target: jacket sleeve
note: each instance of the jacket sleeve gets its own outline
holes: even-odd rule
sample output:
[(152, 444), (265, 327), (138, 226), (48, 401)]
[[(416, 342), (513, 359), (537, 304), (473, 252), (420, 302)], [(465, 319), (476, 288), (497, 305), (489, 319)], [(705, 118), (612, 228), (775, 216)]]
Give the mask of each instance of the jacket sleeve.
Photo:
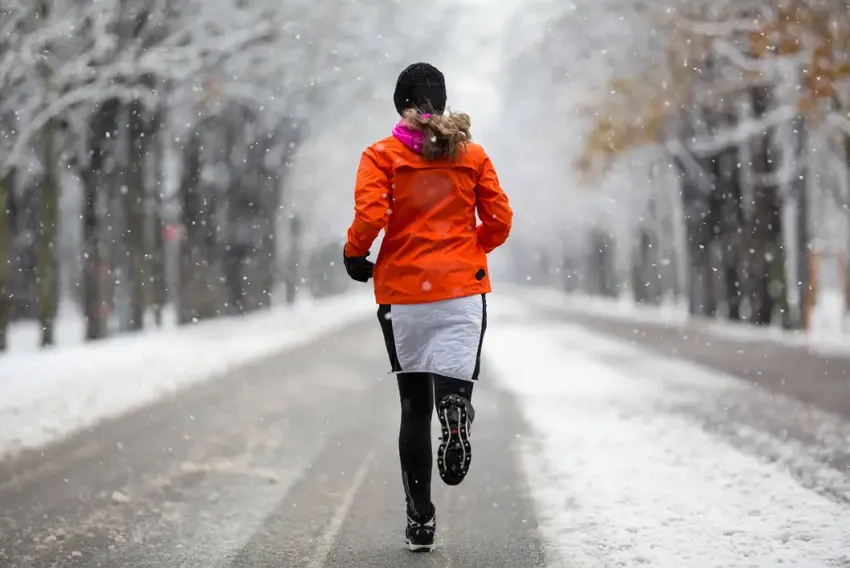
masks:
[(354, 219), (347, 233), (347, 242), (345, 246), (345, 254), (350, 257), (363, 256), (368, 252), (372, 244), (386, 224), (389, 205), (390, 182), (387, 176), (378, 164), (374, 151), (370, 148), (363, 152), (357, 172), (354, 192), (355, 210)]
[(513, 213), (507, 196), (501, 187), (494, 167), (489, 157), (485, 157), (476, 186), (476, 207), (478, 216), (481, 221), (477, 228), (478, 241), (484, 250), (488, 254), (501, 245), (506, 241), (511, 230)]

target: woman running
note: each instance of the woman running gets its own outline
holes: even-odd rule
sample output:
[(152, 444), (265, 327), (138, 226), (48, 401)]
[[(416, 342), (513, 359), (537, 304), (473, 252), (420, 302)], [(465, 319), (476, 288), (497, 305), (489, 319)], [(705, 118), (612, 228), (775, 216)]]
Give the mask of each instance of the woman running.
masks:
[[(350, 278), (363, 283), (373, 277), (379, 317), (393, 373), (397, 375), (401, 406), (399, 450), (407, 510), (406, 541), (412, 551), (435, 549), (435, 508), (431, 498), (432, 447), (430, 438), (432, 410), (435, 404), (442, 432), (436, 460), (442, 480), (449, 485), (458, 485), (467, 474), (471, 461), (470, 426), (475, 416), (470, 397), (479, 374), (482, 342), (487, 323), (485, 295), (491, 291), (486, 255), (505, 242), (510, 232), (513, 214), (490, 159), (481, 146), (470, 141), (470, 117), (462, 113), (445, 113), (447, 95), (443, 74), (428, 63), (414, 63), (399, 75), (393, 99), (400, 118), (390, 136), (368, 147), (362, 154), (354, 191), (355, 213), (344, 250), (344, 263)], [(368, 260), (370, 248), (382, 229), (386, 232), (375, 264)]]

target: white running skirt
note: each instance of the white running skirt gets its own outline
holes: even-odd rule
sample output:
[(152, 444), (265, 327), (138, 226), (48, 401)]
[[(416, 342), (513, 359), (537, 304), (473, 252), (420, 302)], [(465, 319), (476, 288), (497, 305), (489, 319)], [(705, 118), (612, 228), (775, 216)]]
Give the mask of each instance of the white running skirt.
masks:
[(381, 306), (379, 316), (394, 373), (432, 373), (452, 378), (471, 381), (477, 380), (480, 367), (481, 346), (486, 325), (486, 301), (483, 294), (430, 303)]

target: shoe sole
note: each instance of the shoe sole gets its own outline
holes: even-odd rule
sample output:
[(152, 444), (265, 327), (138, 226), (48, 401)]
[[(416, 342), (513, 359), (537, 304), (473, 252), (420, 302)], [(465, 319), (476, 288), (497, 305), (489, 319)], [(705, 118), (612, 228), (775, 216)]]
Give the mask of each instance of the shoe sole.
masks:
[[(471, 462), (471, 445), (469, 441), (469, 423), (466, 400), (456, 395), (448, 395), (441, 400), (438, 406), (438, 415), (441, 428), (441, 442), (438, 449), (437, 456), (438, 469), (442, 479), (447, 485), (454, 486), (460, 484), (468, 473)], [(459, 423), (456, 430), (452, 428), (449, 417), (457, 411), (459, 418)]]
[(436, 544), (416, 544), (412, 543), (409, 539), (405, 539), (406, 544), (411, 552), (433, 552), (436, 547)]

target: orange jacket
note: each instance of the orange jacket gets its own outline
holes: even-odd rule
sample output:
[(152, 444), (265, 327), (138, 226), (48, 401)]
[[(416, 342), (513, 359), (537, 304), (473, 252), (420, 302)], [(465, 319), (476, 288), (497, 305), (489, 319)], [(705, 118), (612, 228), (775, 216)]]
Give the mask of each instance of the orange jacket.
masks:
[[(347, 233), (346, 256), (360, 256), (367, 252), (383, 228), (385, 233), (374, 270), (375, 300), (380, 304), (424, 303), (491, 292), (486, 255), (505, 242), (510, 232), (513, 214), (492, 163), (481, 146), (470, 142), (456, 160), (428, 161), (391, 136), (372, 145), (363, 152), (357, 174), (355, 189), (355, 217)], [(476, 211), (481, 221), (476, 227)]]

